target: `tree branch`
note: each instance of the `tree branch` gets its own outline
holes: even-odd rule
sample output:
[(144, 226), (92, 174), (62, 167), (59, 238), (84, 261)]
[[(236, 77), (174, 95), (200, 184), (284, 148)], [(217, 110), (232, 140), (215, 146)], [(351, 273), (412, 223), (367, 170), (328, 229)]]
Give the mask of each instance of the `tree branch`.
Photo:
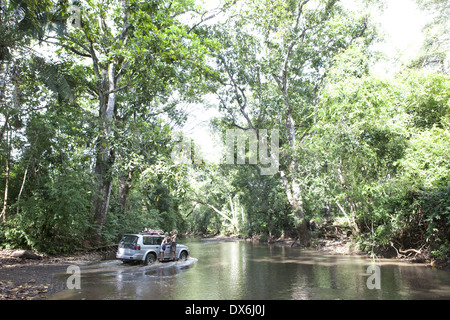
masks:
[(116, 88), (113, 90), (107, 91), (102, 93), (105, 95), (112, 94), (110, 93), (115, 93), (119, 91), (128, 87), (130, 85), (128, 84), (126, 85), (124, 85), (118, 88)]
[(64, 48), (80, 56), (85, 57), (91, 58), (91, 55), (87, 53), (84, 53), (78, 50), (71, 46), (61, 43), (57, 43), (49, 41), (45, 39), (42, 39), (41, 41), (54, 45), (63, 47)]
[[(189, 29), (188, 34), (196, 28), (205, 22), (216, 17), (217, 16), (221, 13), (225, 11), (228, 8), (221, 7), (223, 8), (218, 7), (208, 11), (204, 12), (201, 16), (201, 20)], [(217, 12), (205, 17), (205, 15), (211, 12), (215, 12), (213, 11), (217, 11)], [(230, 6), (234, 5), (237, 1), (238, 0), (234, 0), (229, 6)], [(182, 14), (193, 10), (187, 10), (187, 11), (180, 13)]]
[(201, 200), (197, 199), (189, 199), (189, 200), (206, 206), (212, 209), (221, 216), (232, 223), (234, 226), (234, 221), (229, 217), (225, 214), (213, 206)]
[(247, 98), (244, 91), (236, 82), (225, 60), (222, 56), (219, 56), (220, 61), (221, 60), (224, 67), (232, 84), (231, 85), (234, 89), (236, 97), (236, 100), (239, 105), (240, 111), (246, 120), (250, 128), (253, 129), (254, 127), (245, 109), (247, 105)]

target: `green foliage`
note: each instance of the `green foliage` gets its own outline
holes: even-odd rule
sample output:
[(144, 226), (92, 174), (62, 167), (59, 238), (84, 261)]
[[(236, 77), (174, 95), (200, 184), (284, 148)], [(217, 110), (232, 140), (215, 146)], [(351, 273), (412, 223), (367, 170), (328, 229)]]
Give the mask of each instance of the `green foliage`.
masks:
[(328, 165), (328, 171), (340, 169), (342, 174), (334, 177), (326, 176), (328, 180), (328, 187), (337, 201), (344, 201), (347, 209), (355, 213), (354, 219), (361, 231), (360, 240), (370, 247), (385, 246), (403, 249), (427, 247), (437, 255), (444, 254), (448, 237), (448, 227), (449, 223), (447, 193), (450, 182), (449, 169), (449, 162), (448, 89), (448, 77), (440, 74), (417, 72), (408, 72), (398, 76), (395, 80), (382, 80), (371, 77), (359, 77), (346, 79), (344, 83), (329, 83), (324, 92), (318, 125), (318, 134), (313, 139), (314, 143), (324, 143), (328, 146), (324, 152)]
[[(210, 165), (206, 164), (203, 168), (194, 168), (189, 172), (190, 180), (186, 199), (192, 204), (184, 210), (190, 210), (188, 222), (189, 231), (210, 234), (222, 233), (227, 234), (238, 234), (244, 236), (260, 235), (265, 236), (279, 236), (283, 234), (291, 234), (293, 226), (291, 217), (287, 206), (285, 193), (279, 179), (269, 176), (261, 176), (258, 169), (252, 166)], [(211, 206), (222, 212), (223, 216), (219, 214)]]
[(288, 235), (292, 234), (293, 228), (292, 217), (288, 209), (285, 191), (280, 181), (277, 177), (269, 176), (262, 176), (256, 168), (241, 166), (234, 177), (232, 185), (237, 190), (239, 190), (241, 202), (245, 209), (245, 221), (242, 221), (242, 233), (246, 236), (258, 235), (279, 236), (283, 234)]
[(21, 214), (14, 217), (4, 239), (14, 246), (31, 248), (41, 252), (53, 253), (62, 252), (69, 252), (83, 247), (89, 224), (92, 187), (88, 176), (81, 176), (79, 172), (68, 172), (57, 176), (53, 181), (45, 181), (35, 188), (28, 198), (21, 203)]
[[(447, 257), (450, 251), (450, 80), (447, 74), (420, 71), (436, 61), (443, 66), (449, 41), (436, 33), (442, 26), (448, 11), (442, 0), (419, 0), (426, 9), (441, 9), (437, 21), (429, 26), (425, 53), (411, 64), (410, 68), (392, 79), (384, 79), (370, 75), (371, 55), (369, 47), (377, 34), (366, 12), (351, 12), (336, 1), (246, 1), (226, 1), (222, 9), (224, 21), (203, 20), (208, 16), (195, 1), (125, 1), (116, 1), (83, 1), (81, 26), (67, 29), (69, 1), (59, 1), (55, 8), (52, 1), (1, 1), (0, 20), (0, 184), (5, 222), (0, 222), (0, 246), (31, 248), (49, 253), (64, 252), (87, 246), (94, 230), (100, 230), (103, 243), (116, 243), (122, 234), (152, 228), (210, 234), (221, 233), (263, 237), (296, 236), (302, 219), (322, 222), (333, 219), (352, 228), (353, 236), (368, 249), (393, 246), (398, 249), (426, 248), (436, 257)], [(202, 102), (204, 93), (214, 92), (221, 115), (212, 126), (223, 133), (229, 128), (280, 129), (280, 174), (263, 177), (254, 165), (217, 165), (206, 163), (183, 166), (174, 164), (171, 158), (174, 130), (185, 122), (188, 104)], [(103, 201), (107, 203), (104, 225), (95, 224), (96, 205)], [(27, 49), (30, 45), (42, 49), (45, 42), (55, 54), (54, 59)]]
[(443, 127), (444, 124), (448, 124), (450, 120), (450, 92), (448, 89), (450, 85), (449, 77), (443, 74), (435, 74), (427, 72), (406, 72), (403, 77), (405, 80), (405, 95), (407, 99), (405, 100), (406, 111), (413, 117), (414, 125), (421, 129), (429, 129), (434, 126)]

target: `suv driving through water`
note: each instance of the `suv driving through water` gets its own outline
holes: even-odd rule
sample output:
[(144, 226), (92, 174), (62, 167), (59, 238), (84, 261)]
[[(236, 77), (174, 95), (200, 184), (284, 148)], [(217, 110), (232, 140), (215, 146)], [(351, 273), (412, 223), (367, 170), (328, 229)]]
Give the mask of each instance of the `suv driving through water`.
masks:
[[(163, 237), (159, 234), (139, 233), (141, 234), (125, 234), (122, 238), (119, 244), (118, 250), (116, 254), (116, 258), (121, 260), (124, 262), (129, 262), (136, 261), (141, 262), (145, 265), (151, 264), (160, 258), (160, 250)], [(177, 243), (176, 248), (176, 260), (181, 260), (183, 261), (187, 259), (190, 253), (189, 249), (187, 246)], [(164, 260), (169, 262), (171, 255), (171, 246), (169, 243), (166, 247), (164, 254)]]

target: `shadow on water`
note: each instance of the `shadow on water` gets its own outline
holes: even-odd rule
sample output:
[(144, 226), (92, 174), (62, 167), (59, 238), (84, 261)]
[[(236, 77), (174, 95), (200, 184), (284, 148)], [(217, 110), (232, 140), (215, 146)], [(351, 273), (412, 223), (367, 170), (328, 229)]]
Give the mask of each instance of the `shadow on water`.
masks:
[[(189, 246), (193, 257), (184, 262), (157, 263), (151, 266), (133, 265), (125, 265), (118, 261), (107, 261), (81, 268), (81, 289), (67, 289), (53, 295), (50, 299), (181, 299), (185, 300), (208, 299), (260, 299), (392, 299), (450, 299), (450, 272), (419, 265), (403, 263), (396, 260), (384, 259), (375, 261), (379, 271), (380, 288), (371, 289), (367, 284), (371, 275), (367, 271), (372, 261), (366, 257), (333, 255), (283, 246), (271, 246), (240, 241), (232, 242), (214, 242), (190, 241)], [(68, 274), (60, 274), (61, 280), (66, 281)]]

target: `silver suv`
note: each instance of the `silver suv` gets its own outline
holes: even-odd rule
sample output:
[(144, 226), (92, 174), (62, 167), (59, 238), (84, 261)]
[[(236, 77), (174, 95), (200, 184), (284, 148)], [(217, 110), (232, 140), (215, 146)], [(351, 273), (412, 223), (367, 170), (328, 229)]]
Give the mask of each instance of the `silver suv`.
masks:
[[(124, 262), (129, 262), (136, 261), (141, 262), (145, 265), (151, 264), (160, 258), (160, 249), (163, 238), (160, 234), (150, 234), (142, 233), (140, 234), (125, 234), (120, 241), (116, 257)], [(176, 250), (176, 260), (185, 260), (189, 257), (190, 252), (187, 246), (177, 243)], [(170, 244), (166, 246), (164, 254), (164, 260), (170, 260), (171, 255), (170, 252), (171, 246)]]

